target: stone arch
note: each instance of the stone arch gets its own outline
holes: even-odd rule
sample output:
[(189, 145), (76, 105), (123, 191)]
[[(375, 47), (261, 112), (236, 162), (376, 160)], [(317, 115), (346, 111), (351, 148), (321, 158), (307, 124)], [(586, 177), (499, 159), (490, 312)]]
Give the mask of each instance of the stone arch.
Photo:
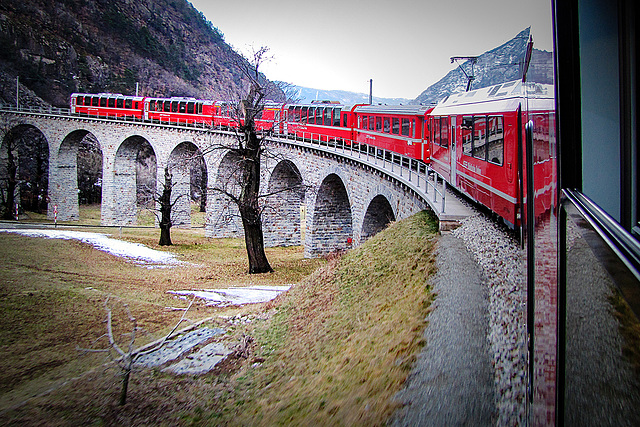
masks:
[(362, 243), (385, 228), (390, 223), (395, 220), (395, 215), (388, 199), (383, 194), (379, 194), (372, 199), (367, 208), (363, 219), (363, 223), (360, 238)]
[(55, 194), (52, 198), (57, 207), (58, 220), (79, 220), (79, 198), (84, 197), (85, 188), (91, 188), (97, 195), (93, 194), (92, 201), (101, 203), (102, 161), (103, 157), (101, 147), (95, 135), (86, 130), (75, 130), (68, 134), (63, 140), (58, 150), (57, 157), (57, 166)]
[(114, 175), (113, 186), (114, 190), (112, 207), (113, 211), (112, 223), (120, 225), (130, 225), (137, 224), (138, 207), (154, 208), (153, 198), (157, 184), (157, 162), (155, 150), (147, 139), (138, 135), (134, 135), (125, 139), (117, 149), (114, 161)]
[(237, 205), (224, 193), (228, 193), (237, 196), (240, 189), (240, 164), (241, 160), (238, 154), (232, 151), (228, 151), (221, 159), (213, 187), (209, 189), (209, 196), (207, 214), (207, 219), (208, 227), (211, 231), (210, 237), (236, 237), (244, 235), (242, 223)]
[(302, 239), (301, 230), (304, 230), (301, 220), (301, 208), (306, 210), (305, 201), (305, 186), (299, 170), (291, 160), (283, 160), (276, 165), (272, 172), (268, 183), (266, 204), (263, 219), (265, 235), (265, 245), (270, 247), (275, 246), (288, 246), (301, 245)]
[(346, 188), (341, 178), (337, 174), (333, 173), (325, 177), (320, 186), (316, 197), (311, 227), (311, 246), (309, 251), (311, 256), (321, 256), (337, 250), (351, 247), (353, 235), (353, 222), (351, 206)]
[(19, 124), (7, 130), (0, 144), (0, 213), (4, 216), (14, 218), (16, 204), (20, 213), (26, 210), (41, 212), (46, 211), (49, 191), (49, 171), (50, 167), (49, 160), (49, 142), (42, 131), (35, 126), (28, 124)]
[[(191, 202), (196, 191), (201, 200), (206, 199), (207, 177), (207, 173), (206, 164), (201, 151), (193, 142), (186, 141), (177, 145), (172, 151), (169, 156), (168, 166), (172, 175), (172, 203), (175, 202), (174, 208), (172, 214), (172, 222), (174, 226), (183, 227), (191, 227)], [(162, 191), (163, 186), (163, 182), (159, 182), (158, 192)]]

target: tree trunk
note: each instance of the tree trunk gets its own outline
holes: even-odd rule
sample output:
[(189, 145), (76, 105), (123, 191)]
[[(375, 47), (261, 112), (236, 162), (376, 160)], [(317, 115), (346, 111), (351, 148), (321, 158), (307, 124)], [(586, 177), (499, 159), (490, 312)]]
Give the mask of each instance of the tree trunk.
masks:
[(124, 371), (122, 383), (121, 394), (120, 393), (119, 405), (122, 406), (126, 404), (126, 400), (127, 396), (129, 379), (131, 371), (131, 367), (126, 367)]
[(14, 220), (15, 204), (15, 193), (17, 185), (17, 164), (12, 151), (12, 144), (7, 144), (7, 185), (6, 189), (7, 193), (6, 198), (6, 204), (3, 219)]
[(165, 180), (162, 195), (160, 198), (161, 219), (159, 224), (161, 232), (160, 236), (159, 245), (164, 246), (172, 245), (170, 234), (170, 230), (172, 225), (171, 218), (171, 212), (172, 208), (171, 203), (172, 179), (168, 167), (165, 167)]
[(264, 243), (260, 207), (258, 203), (260, 184), (260, 158), (261, 150), (260, 141), (255, 132), (254, 123), (249, 119), (243, 129), (245, 136), (245, 154), (242, 166), (243, 175), (241, 184), (242, 188), (239, 200), (239, 209), (243, 224), (246, 248), (248, 257), (250, 274), (268, 273), (273, 271), (269, 263), (264, 250)]

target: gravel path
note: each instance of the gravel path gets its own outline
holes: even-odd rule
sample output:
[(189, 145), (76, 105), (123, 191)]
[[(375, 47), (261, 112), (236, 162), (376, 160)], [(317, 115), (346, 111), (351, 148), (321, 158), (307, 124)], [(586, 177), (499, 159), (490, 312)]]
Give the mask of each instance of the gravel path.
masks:
[(405, 387), (396, 397), (404, 406), (393, 415), (394, 425), (523, 425), (526, 421), (526, 299), (526, 256), (512, 236), (483, 215), (478, 213), (462, 221), (462, 226), (449, 235), (443, 235), (440, 239), (437, 255), (438, 272), (432, 283), (437, 294), (425, 333), (426, 346), (419, 356)]
[(463, 241), (451, 235), (442, 235), (438, 246), (437, 261), (438, 272), (433, 281), (433, 288), (437, 294), (425, 333), (426, 346), (419, 356), (405, 388), (397, 397), (405, 406), (396, 413), (393, 421), (394, 425), (428, 426), (447, 425), (489, 425), (493, 423), (495, 408), (492, 359), (487, 338), (489, 330), (488, 295), (487, 287), (482, 282), (482, 274), (471, 253), (466, 249)]

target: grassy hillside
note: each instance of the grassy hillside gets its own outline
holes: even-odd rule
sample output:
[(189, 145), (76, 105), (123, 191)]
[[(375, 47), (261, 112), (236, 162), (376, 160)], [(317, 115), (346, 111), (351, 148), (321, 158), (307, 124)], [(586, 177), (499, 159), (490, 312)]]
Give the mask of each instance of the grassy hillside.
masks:
[[(267, 251), (276, 273), (257, 276), (246, 275), (246, 259), (240, 239), (209, 240), (189, 230), (175, 230), (176, 245), (170, 249), (192, 265), (180, 268), (147, 270), (74, 242), (34, 239), (0, 233), (0, 253), (4, 261), (0, 269), (1, 359), (0, 424), (14, 425), (384, 425), (397, 405), (392, 398), (402, 387), (421, 345), (425, 318), (433, 297), (428, 281), (433, 272), (437, 227), (435, 218), (424, 212), (396, 223), (347, 254), (326, 261), (302, 259), (301, 248), (274, 248)], [(104, 332), (104, 301), (107, 294), (126, 302), (147, 332), (141, 344), (170, 327), (181, 314), (165, 307), (186, 305), (165, 291), (174, 289), (279, 284), (299, 283), (271, 302), (224, 309), (197, 305), (189, 316), (194, 320), (212, 316), (207, 325), (226, 328), (225, 342), (237, 352), (212, 373), (198, 376), (177, 376), (155, 369), (137, 370), (132, 377), (126, 406), (117, 406), (121, 372), (109, 366), (88, 371), (106, 360), (101, 356), (81, 355), (75, 346), (88, 347)], [(157, 229), (123, 230), (123, 238), (157, 248)], [(11, 409), (30, 396), (36, 396), (51, 387), (50, 391)]]
[(379, 425), (384, 424), (396, 406), (392, 398), (403, 384), (422, 342), (424, 320), (433, 297), (428, 283), (434, 267), (433, 253), (437, 229), (434, 218), (424, 212), (394, 224), (342, 258), (332, 260), (303, 283), (282, 296), (272, 304), (275, 311), (270, 324), (258, 326), (251, 332), (259, 345), (256, 361), (263, 361), (260, 367), (243, 372), (237, 378), (233, 393), (216, 414), (208, 414), (230, 424), (249, 425)]

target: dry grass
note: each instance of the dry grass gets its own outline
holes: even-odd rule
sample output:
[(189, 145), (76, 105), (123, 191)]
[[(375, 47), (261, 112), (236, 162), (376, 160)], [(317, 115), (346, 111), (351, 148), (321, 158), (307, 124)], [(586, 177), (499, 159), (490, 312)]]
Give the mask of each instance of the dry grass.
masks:
[[(433, 299), (426, 282), (433, 270), (434, 222), (425, 212), (391, 226), (359, 248), (329, 261), (302, 259), (301, 248), (267, 249), (269, 258), (276, 270), (273, 274), (253, 276), (246, 274), (246, 257), (241, 240), (212, 240), (202, 237), (202, 230), (171, 230), (175, 245), (169, 249), (193, 266), (162, 270), (147, 270), (74, 242), (34, 239), (0, 233), (0, 255), (4, 261), (0, 271), (0, 309), (5, 315), (0, 318), (0, 423), (18, 425), (267, 425), (282, 424), (313, 425), (382, 425), (396, 407), (392, 397), (401, 388), (419, 348), (426, 310)], [(153, 369), (134, 373), (126, 406), (118, 408), (119, 371), (112, 368), (87, 371), (104, 361), (94, 356), (78, 356), (75, 346), (88, 346), (104, 332), (102, 304), (106, 295), (111, 293), (129, 304), (143, 326), (150, 332), (147, 341), (167, 330), (181, 314), (164, 309), (168, 306), (186, 305), (165, 292), (174, 289), (248, 285), (298, 283), (315, 270), (308, 280), (269, 303), (222, 310), (199, 305), (193, 309), (193, 319), (241, 313), (262, 313), (260, 321), (231, 327), (220, 319), (212, 321), (227, 328), (230, 341), (249, 334), (255, 341), (246, 349), (250, 357), (233, 360), (216, 372), (197, 377), (176, 377)], [(157, 249), (158, 229), (123, 229), (121, 238), (146, 244)], [(84, 376), (13, 410), (2, 410), (84, 372)]]
[(268, 326), (258, 327), (252, 332), (261, 346), (256, 360), (264, 360), (260, 368), (244, 371), (238, 375), (232, 398), (210, 415), (214, 419), (234, 425), (383, 425), (396, 407), (392, 397), (402, 386), (422, 342), (421, 334), (427, 309), (432, 298), (427, 282), (433, 268), (434, 222), (424, 212), (407, 220), (399, 222), (339, 260), (333, 260), (309, 279), (274, 302), (275, 314)]
[[(105, 332), (103, 303), (110, 294), (114, 302), (117, 334), (127, 332), (124, 313), (117, 300), (128, 304), (141, 327), (148, 332), (138, 343), (143, 344), (167, 332), (180, 317), (181, 312), (170, 310), (166, 307), (184, 307), (187, 303), (166, 292), (172, 290), (210, 288), (256, 284), (282, 284), (298, 282), (322, 264), (322, 260), (304, 260), (301, 247), (268, 249), (267, 253), (278, 272), (258, 277), (247, 274), (246, 255), (241, 241), (229, 239), (216, 240), (204, 238), (204, 230), (172, 230), (175, 246), (161, 249), (157, 244), (160, 232), (156, 229), (123, 229), (122, 239), (143, 243), (158, 250), (169, 250), (191, 264), (171, 269), (146, 269), (78, 242), (53, 239), (36, 239), (0, 232), (0, 313), (0, 411), (6, 409), (103, 363), (104, 356), (84, 355), (75, 348), (104, 347), (105, 341), (93, 342)], [(238, 309), (219, 309), (198, 304), (191, 310), (190, 319), (197, 320), (228, 312), (235, 313)], [(44, 399), (43, 404), (64, 407), (69, 404), (66, 397), (53, 393)], [(86, 398), (101, 400), (90, 384), (85, 384), (82, 395)], [(86, 231), (104, 232), (104, 229), (82, 228)], [(119, 237), (119, 229), (112, 229), (114, 237)]]

